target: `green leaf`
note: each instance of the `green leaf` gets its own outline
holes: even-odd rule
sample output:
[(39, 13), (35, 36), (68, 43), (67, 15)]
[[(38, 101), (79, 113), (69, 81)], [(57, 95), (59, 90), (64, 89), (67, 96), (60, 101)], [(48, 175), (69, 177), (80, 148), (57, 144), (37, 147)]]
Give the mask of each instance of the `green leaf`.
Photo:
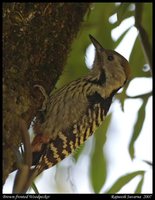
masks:
[[(80, 32), (80, 38), (83, 37), (85, 38), (83, 42), (88, 41), (90, 45), (90, 42), (88, 38), (88, 34), (92, 34), (105, 48), (109, 49), (113, 49), (114, 42), (113, 41), (111, 37), (111, 29), (112, 31), (114, 24), (113, 26), (110, 22), (109, 24), (109, 18), (111, 15), (111, 14), (115, 7), (115, 4), (113, 3), (94, 3), (93, 6), (89, 19), (85, 24), (84, 22), (83, 28)], [(85, 47), (86, 49), (86, 46)]]
[(121, 3), (121, 4), (118, 9), (117, 14), (119, 24), (123, 19), (126, 19), (124, 18), (128, 17), (131, 15), (127, 16), (127, 13), (129, 13), (129, 8), (128, 10), (130, 3)]
[(140, 194), (141, 193), (144, 180), (144, 175), (143, 175), (138, 185), (137, 186), (136, 191), (135, 189), (135, 194)]
[[(144, 64), (148, 64), (148, 60), (145, 57), (145, 55), (142, 46), (143, 46), (139, 37), (139, 34), (138, 36), (135, 43), (133, 50), (131, 54), (130, 61), (131, 61), (130, 63), (133, 68), (132, 71), (132, 75), (133, 73), (134, 77), (146, 76), (144, 77), (150, 76), (150, 72), (144, 72), (142, 71)], [(150, 3), (143, 3), (142, 17), (142, 21), (141, 23), (143, 27), (148, 35), (148, 39), (150, 40), (151, 46), (152, 44), (152, 4)]]
[(36, 186), (34, 182), (33, 182), (31, 186), (35, 193), (35, 194), (39, 194), (38, 188)]
[(124, 186), (135, 177), (139, 175), (143, 175), (144, 173), (144, 171), (135, 171), (137, 172), (133, 172), (119, 178), (113, 185), (110, 189), (105, 192), (106, 193), (110, 194), (114, 193), (112, 194), (119, 192), (120, 189)]
[(137, 77), (150, 77), (150, 72), (144, 72), (143, 69), (144, 64), (148, 63), (145, 60), (144, 55), (140, 41), (139, 37), (137, 37), (132, 51), (131, 53), (129, 62), (131, 67), (131, 72), (132, 78)]
[(117, 13), (117, 17), (118, 19), (116, 23), (114, 23), (114, 26), (118, 26), (123, 20), (130, 17), (134, 15), (134, 10), (129, 9), (132, 3), (122, 3), (118, 6), (115, 5), (115, 8), (112, 12), (110, 16), (115, 15), (113, 14)]
[(128, 82), (124, 87), (122, 92), (121, 93), (117, 93), (116, 96), (116, 97), (119, 101), (120, 102), (122, 111), (124, 112), (124, 103), (127, 97), (126, 92), (127, 89), (130, 82)]
[(110, 121), (111, 117), (111, 115), (109, 115), (103, 123), (97, 130), (95, 133), (95, 138), (94, 136), (95, 144), (94, 151), (92, 155), (90, 169), (91, 180), (94, 191), (97, 193), (100, 191), (104, 184), (106, 179), (107, 174), (106, 167), (106, 160), (103, 153), (103, 146), (106, 140), (106, 133), (109, 126)]
[(152, 32), (153, 34), (152, 27), (152, 22), (153, 24), (152, 19), (153, 21), (152, 12), (152, 5), (154, 4), (150, 3), (143, 3), (143, 10), (142, 21), (142, 25), (146, 31), (147, 32), (150, 43), (152, 44)]
[(135, 153), (134, 148), (134, 144), (138, 137), (140, 133), (144, 122), (145, 116), (145, 109), (147, 101), (145, 100), (144, 100), (142, 105), (138, 112), (138, 113), (137, 121), (136, 121), (133, 131), (134, 129), (134, 132), (131, 139), (129, 147), (129, 152), (132, 159), (134, 158), (134, 151)]

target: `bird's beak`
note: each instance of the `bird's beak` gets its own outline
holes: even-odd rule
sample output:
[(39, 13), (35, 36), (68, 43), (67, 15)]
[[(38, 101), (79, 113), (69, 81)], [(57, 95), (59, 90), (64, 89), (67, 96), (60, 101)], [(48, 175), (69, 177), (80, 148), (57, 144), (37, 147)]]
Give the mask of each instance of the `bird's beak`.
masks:
[(105, 50), (102, 46), (93, 36), (89, 34), (89, 37), (94, 46), (98, 53), (103, 52)]

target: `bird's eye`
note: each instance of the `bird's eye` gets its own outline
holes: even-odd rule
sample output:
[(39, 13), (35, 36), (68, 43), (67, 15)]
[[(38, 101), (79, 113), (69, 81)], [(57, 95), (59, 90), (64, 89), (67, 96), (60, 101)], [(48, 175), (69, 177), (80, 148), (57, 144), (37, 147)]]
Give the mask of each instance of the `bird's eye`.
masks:
[(109, 55), (108, 58), (109, 61), (115, 60), (114, 59), (113, 55)]

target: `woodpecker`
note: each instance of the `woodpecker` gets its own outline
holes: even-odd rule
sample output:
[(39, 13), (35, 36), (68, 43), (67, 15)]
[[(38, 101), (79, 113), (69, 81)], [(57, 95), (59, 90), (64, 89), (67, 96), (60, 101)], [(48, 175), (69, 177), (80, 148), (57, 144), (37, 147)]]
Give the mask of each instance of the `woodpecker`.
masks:
[(37, 119), (34, 125), (34, 130), (36, 134), (32, 143), (33, 161), (35, 176), (39, 175), (44, 170), (53, 166), (72, 153), (78, 147), (91, 136), (104, 120), (111, 104), (113, 97), (121, 87), (123, 87), (129, 78), (130, 74), (130, 69), (128, 61), (120, 54), (112, 50), (105, 49), (93, 36), (89, 35), (90, 39), (94, 46), (96, 51), (93, 67), (87, 75), (71, 82), (55, 92), (54, 94), (50, 93), (48, 98), (43, 87), (42, 86), (38, 86), (45, 97), (46, 101), (46, 106), (44, 105), (44, 109), (39, 113), (43, 113)]

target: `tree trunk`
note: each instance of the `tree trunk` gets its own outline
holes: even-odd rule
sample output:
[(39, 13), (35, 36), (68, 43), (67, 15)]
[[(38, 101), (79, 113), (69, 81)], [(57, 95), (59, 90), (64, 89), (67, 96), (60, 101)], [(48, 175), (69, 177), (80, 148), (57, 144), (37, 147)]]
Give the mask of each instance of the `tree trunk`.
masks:
[(38, 89), (34, 89), (33, 85), (37, 84), (42, 85), (48, 93), (53, 89), (55, 84), (62, 72), (66, 62), (68, 54), (71, 48), (72, 41), (76, 36), (80, 28), (81, 23), (85, 14), (89, 7), (90, 3), (3, 3), (3, 183), (4, 183), (9, 173), (11, 172), (13, 165), (17, 160), (17, 154), (19, 146), (22, 140), (21, 137), (21, 133), (19, 127), (19, 120), (24, 119), (28, 127), (35, 116), (37, 111), (41, 106), (44, 98)]

